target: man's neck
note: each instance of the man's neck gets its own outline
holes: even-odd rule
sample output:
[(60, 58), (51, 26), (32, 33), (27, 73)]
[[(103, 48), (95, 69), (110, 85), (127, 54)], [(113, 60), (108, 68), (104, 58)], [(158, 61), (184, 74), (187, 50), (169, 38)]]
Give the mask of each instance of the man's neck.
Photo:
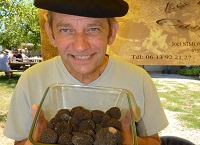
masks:
[(89, 84), (99, 78), (105, 69), (108, 63), (109, 56), (106, 55), (101, 65), (95, 70), (91, 73), (89, 74), (85, 74), (87, 75), (83, 74), (83, 75), (77, 74), (73, 74), (73, 77), (77, 79), (79, 81), (84, 84)]

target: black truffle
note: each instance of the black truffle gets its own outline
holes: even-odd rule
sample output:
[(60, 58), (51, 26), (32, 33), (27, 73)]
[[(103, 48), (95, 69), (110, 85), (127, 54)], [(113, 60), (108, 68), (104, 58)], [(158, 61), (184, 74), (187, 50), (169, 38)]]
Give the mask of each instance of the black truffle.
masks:
[(72, 143), (75, 145), (92, 145), (94, 141), (94, 140), (90, 135), (78, 132), (74, 133), (74, 134), (72, 138)]
[(58, 136), (60, 136), (64, 133), (71, 133), (72, 131), (72, 125), (70, 123), (63, 121), (62, 122), (58, 122), (55, 127), (55, 131), (57, 132)]
[(96, 141), (95, 139), (94, 145), (121, 145), (121, 144), (123, 140), (123, 136), (120, 131), (119, 131), (112, 127), (106, 127), (108, 128), (103, 128), (98, 131), (96, 135)]
[(95, 128), (95, 123), (92, 119), (89, 119), (82, 121), (79, 126), (79, 131), (82, 132), (89, 130), (94, 130)]
[(102, 117), (106, 114), (102, 111), (98, 110), (94, 110), (90, 113), (92, 113), (92, 118), (96, 124), (100, 124), (102, 120)]
[(102, 119), (102, 126), (105, 127), (114, 127), (116, 129), (121, 130), (122, 128), (121, 122), (118, 120), (107, 115), (104, 115)]
[(63, 109), (59, 110), (57, 114), (56, 113), (55, 117), (59, 122), (62, 121), (69, 121), (71, 114), (70, 116), (70, 111), (67, 109)]
[(114, 107), (110, 108), (110, 109), (106, 111), (106, 114), (113, 118), (118, 119), (120, 119), (121, 115), (121, 112), (119, 108), (117, 107)]
[(107, 122), (106, 126), (109, 127), (113, 127), (118, 130), (121, 131), (122, 127), (122, 125), (120, 121), (114, 118), (112, 118)]
[(45, 143), (54, 144), (52, 143), (57, 143), (58, 137), (57, 133), (52, 129), (48, 128), (46, 129), (44, 129), (41, 133), (39, 137), (40, 141), (40, 142)]
[(90, 111), (82, 107), (76, 107), (72, 109), (71, 112), (71, 116), (77, 118), (79, 120), (91, 119), (92, 117), (92, 115)]
[(102, 119), (102, 125), (103, 127), (107, 127), (107, 122), (112, 118), (110, 116), (106, 115), (104, 115)]
[(71, 117), (69, 121), (71, 124), (74, 124), (79, 127), (79, 126), (82, 121), (83, 120), (79, 120), (79, 119), (75, 117)]
[(57, 121), (55, 117), (53, 118), (49, 121), (49, 122), (47, 126), (49, 128), (54, 129), (56, 124), (57, 124)]
[(69, 114), (70, 116), (70, 110), (66, 109), (61, 109), (56, 113), (59, 114)]
[(65, 133), (61, 135), (58, 140), (58, 144), (65, 145), (73, 145), (72, 140), (72, 135), (68, 133)]
[(94, 140), (96, 137), (95, 131), (91, 130), (83, 130), (83, 132), (81, 132), (91, 136)]

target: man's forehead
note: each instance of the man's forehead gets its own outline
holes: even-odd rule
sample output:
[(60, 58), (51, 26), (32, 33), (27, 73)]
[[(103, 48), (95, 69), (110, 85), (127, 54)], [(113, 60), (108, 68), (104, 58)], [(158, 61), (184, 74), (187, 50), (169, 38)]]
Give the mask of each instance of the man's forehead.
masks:
[(65, 24), (63, 23), (78, 22), (87, 22), (89, 24), (103, 25), (103, 23), (107, 22), (108, 18), (94, 18), (79, 16), (66, 14), (62, 14), (53, 12), (53, 21), (56, 23)]
[(73, 15), (69, 14), (64, 14), (55, 12), (51, 12), (54, 18), (57, 17), (67, 17), (67, 19), (69, 19), (74, 20), (72, 19), (76, 20), (80, 19), (81, 20), (87, 19), (94, 20), (98, 20), (102, 21), (104, 19), (108, 19), (106, 18), (94, 18), (82, 16)]

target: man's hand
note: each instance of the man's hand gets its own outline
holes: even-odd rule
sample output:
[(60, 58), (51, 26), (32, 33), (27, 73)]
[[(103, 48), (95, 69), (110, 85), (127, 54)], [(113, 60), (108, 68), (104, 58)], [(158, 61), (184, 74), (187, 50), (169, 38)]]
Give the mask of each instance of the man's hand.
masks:
[(122, 121), (121, 120), (122, 126), (122, 132), (124, 139), (123, 145), (134, 145), (134, 140), (133, 135), (131, 129), (132, 129), (131, 124), (132, 123), (131, 120), (130, 113), (131, 112), (127, 111)]
[[(131, 118), (130, 113), (131, 112), (127, 111), (124, 118), (123, 117), (122, 124), (122, 132), (124, 139), (123, 145), (134, 145), (134, 140), (133, 135), (131, 129), (132, 129), (131, 124)], [(135, 139), (137, 140), (138, 145), (160, 145), (160, 139), (158, 133), (155, 134), (151, 136), (141, 137), (137, 136)], [(136, 111), (133, 110), (134, 117), (136, 115)]]
[(138, 139), (138, 145), (160, 145), (161, 143), (160, 138), (158, 134), (158, 133), (151, 136), (141, 137), (136, 138)]
[[(39, 141), (39, 135), (43, 129), (47, 127), (47, 124), (48, 122), (44, 117), (43, 111), (41, 109), (39, 116), (39, 118), (38, 118), (36, 126), (33, 134), (33, 138), (35, 141)], [(32, 143), (27, 139), (20, 141), (16, 141), (15, 140), (14, 145), (32, 145)], [(34, 119), (36, 113), (38, 108), (38, 104), (33, 104), (32, 107), (32, 118)]]
[[(42, 109), (39, 113), (39, 117), (36, 123), (38, 123), (34, 126), (36, 126), (34, 130), (33, 137), (34, 140), (38, 142), (39, 140), (39, 135), (42, 131), (43, 129), (47, 128), (48, 121), (45, 119), (43, 110)], [(39, 105), (35, 104), (33, 105), (32, 106), (32, 118), (34, 118), (38, 108), (38, 106)]]

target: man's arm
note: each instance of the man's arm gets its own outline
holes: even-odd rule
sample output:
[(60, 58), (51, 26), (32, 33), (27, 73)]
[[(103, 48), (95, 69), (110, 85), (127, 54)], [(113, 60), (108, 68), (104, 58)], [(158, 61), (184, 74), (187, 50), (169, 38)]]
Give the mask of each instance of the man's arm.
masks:
[(140, 137), (136, 138), (138, 139), (138, 145), (160, 145), (161, 141), (160, 143), (160, 138), (158, 134), (153, 134), (155, 135), (144, 137)]
[(14, 145), (32, 145), (32, 143), (27, 139), (20, 141), (16, 141), (15, 140)]
[[(20, 141), (16, 141), (15, 140), (14, 145), (32, 145), (32, 143), (27, 139)], [(34, 118), (38, 108), (38, 104), (34, 104), (33, 106), (32, 104), (32, 118)]]

